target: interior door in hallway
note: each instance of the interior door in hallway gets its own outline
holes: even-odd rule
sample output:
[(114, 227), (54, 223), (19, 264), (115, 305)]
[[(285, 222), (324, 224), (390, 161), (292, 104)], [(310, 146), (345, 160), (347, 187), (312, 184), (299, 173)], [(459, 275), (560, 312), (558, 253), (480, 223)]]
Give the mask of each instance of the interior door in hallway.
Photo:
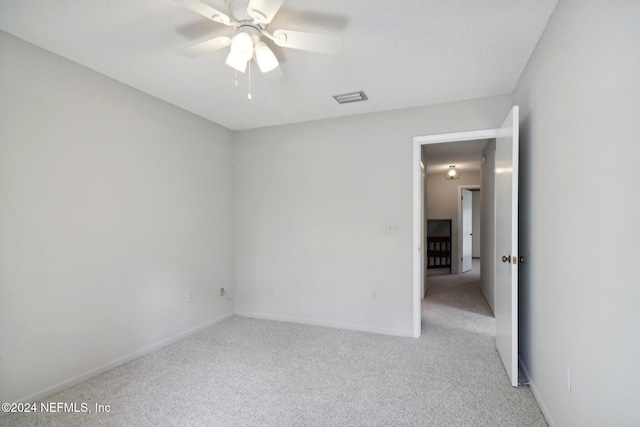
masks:
[(496, 205), (495, 229), (496, 237), (495, 248), (496, 252), (494, 261), (495, 269), (495, 307), (496, 329), (496, 346), (513, 387), (518, 386), (518, 176), (519, 142), (518, 138), (519, 126), (519, 107), (514, 105), (499, 131), (496, 141), (495, 187)]
[(462, 197), (461, 204), (461, 220), (462, 224), (461, 231), (462, 235), (461, 262), (461, 271), (462, 273), (470, 271), (472, 267), (472, 246), (473, 242), (472, 231), (472, 201), (473, 193), (467, 189), (461, 189), (461, 196)]

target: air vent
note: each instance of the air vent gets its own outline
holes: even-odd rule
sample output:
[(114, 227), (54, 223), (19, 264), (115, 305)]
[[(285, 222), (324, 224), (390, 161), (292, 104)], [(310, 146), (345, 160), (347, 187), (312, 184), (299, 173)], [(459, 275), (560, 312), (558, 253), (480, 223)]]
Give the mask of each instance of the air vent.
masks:
[(351, 103), (352, 102), (364, 101), (368, 99), (364, 92), (362, 91), (357, 91), (359, 92), (346, 93), (348, 94), (335, 95), (334, 97), (339, 104)]

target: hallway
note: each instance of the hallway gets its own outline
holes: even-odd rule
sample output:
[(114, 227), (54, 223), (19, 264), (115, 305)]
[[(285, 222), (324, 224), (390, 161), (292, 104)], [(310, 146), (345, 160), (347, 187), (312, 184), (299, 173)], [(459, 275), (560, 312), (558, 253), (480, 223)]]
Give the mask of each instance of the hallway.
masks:
[(495, 337), (495, 320), (480, 288), (480, 260), (474, 259), (472, 270), (462, 274), (452, 274), (432, 275), (427, 277), (428, 289), (426, 297), (422, 302), (422, 325), (423, 333), (435, 326), (442, 326), (447, 328), (460, 329), (470, 332), (488, 336)]

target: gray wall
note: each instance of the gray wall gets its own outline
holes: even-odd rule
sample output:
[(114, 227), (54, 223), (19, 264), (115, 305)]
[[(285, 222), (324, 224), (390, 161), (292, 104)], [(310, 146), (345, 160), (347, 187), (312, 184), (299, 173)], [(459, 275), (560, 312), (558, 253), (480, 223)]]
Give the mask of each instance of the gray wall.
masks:
[[(640, 183), (635, 172), (640, 154), (637, 122), (640, 115), (640, 24), (640, 2), (633, 0), (561, 0), (515, 90), (514, 99), (521, 108), (521, 254), (528, 259), (521, 267), (521, 357), (531, 377), (533, 389), (551, 424), (558, 426), (640, 426), (639, 392), (640, 328), (638, 270), (635, 261), (640, 234), (637, 197)], [(571, 368), (571, 392), (566, 389), (565, 364)]]
[[(219, 296), (219, 287), (232, 288), (232, 132), (40, 49), (0, 32), (0, 241), (0, 402), (44, 396), (233, 313), (233, 302)], [(191, 291), (193, 303), (186, 303), (187, 292)]]
[[(245, 315), (411, 336), (413, 332), (412, 278), (413, 242), (412, 238), (413, 194), (412, 174), (413, 140), (415, 136), (499, 127), (511, 106), (511, 95), (380, 113), (245, 131), (238, 133), (235, 154), (235, 183), (237, 312)], [(384, 223), (397, 223), (399, 232), (395, 235), (383, 234)], [(378, 292), (378, 301), (369, 298), (373, 290)]]

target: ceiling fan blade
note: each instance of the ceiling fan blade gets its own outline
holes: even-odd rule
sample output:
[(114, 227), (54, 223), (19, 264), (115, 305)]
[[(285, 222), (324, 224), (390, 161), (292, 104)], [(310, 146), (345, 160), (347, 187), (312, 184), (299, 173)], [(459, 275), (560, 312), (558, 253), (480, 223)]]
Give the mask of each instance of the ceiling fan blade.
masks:
[(193, 57), (212, 52), (221, 49), (230, 45), (232, 40), (228, 37), (218, 37), (213, 39), (183, 48), (177, 50), (178, 53), (182, 55)]
[(338, 36), (304, 32), (289, 30), (276, 30), (273, 34), (273, 40), (278, 46), (316, 52), (331, 54), (337, 54), (341, 48), (342, 39)]
[(205, 17), (214, 21), (225, 25), (232, 26), (231, 20), (229, 16), (219, 11), (212, 7), (197, 0), (174, 0), (175, 2), (180, 4), (189, 9)]
[(247, 9), (248, 14), (258, 23), (263, 24), (267, 24), (271, 22), (285, 0), (250, 0)]

